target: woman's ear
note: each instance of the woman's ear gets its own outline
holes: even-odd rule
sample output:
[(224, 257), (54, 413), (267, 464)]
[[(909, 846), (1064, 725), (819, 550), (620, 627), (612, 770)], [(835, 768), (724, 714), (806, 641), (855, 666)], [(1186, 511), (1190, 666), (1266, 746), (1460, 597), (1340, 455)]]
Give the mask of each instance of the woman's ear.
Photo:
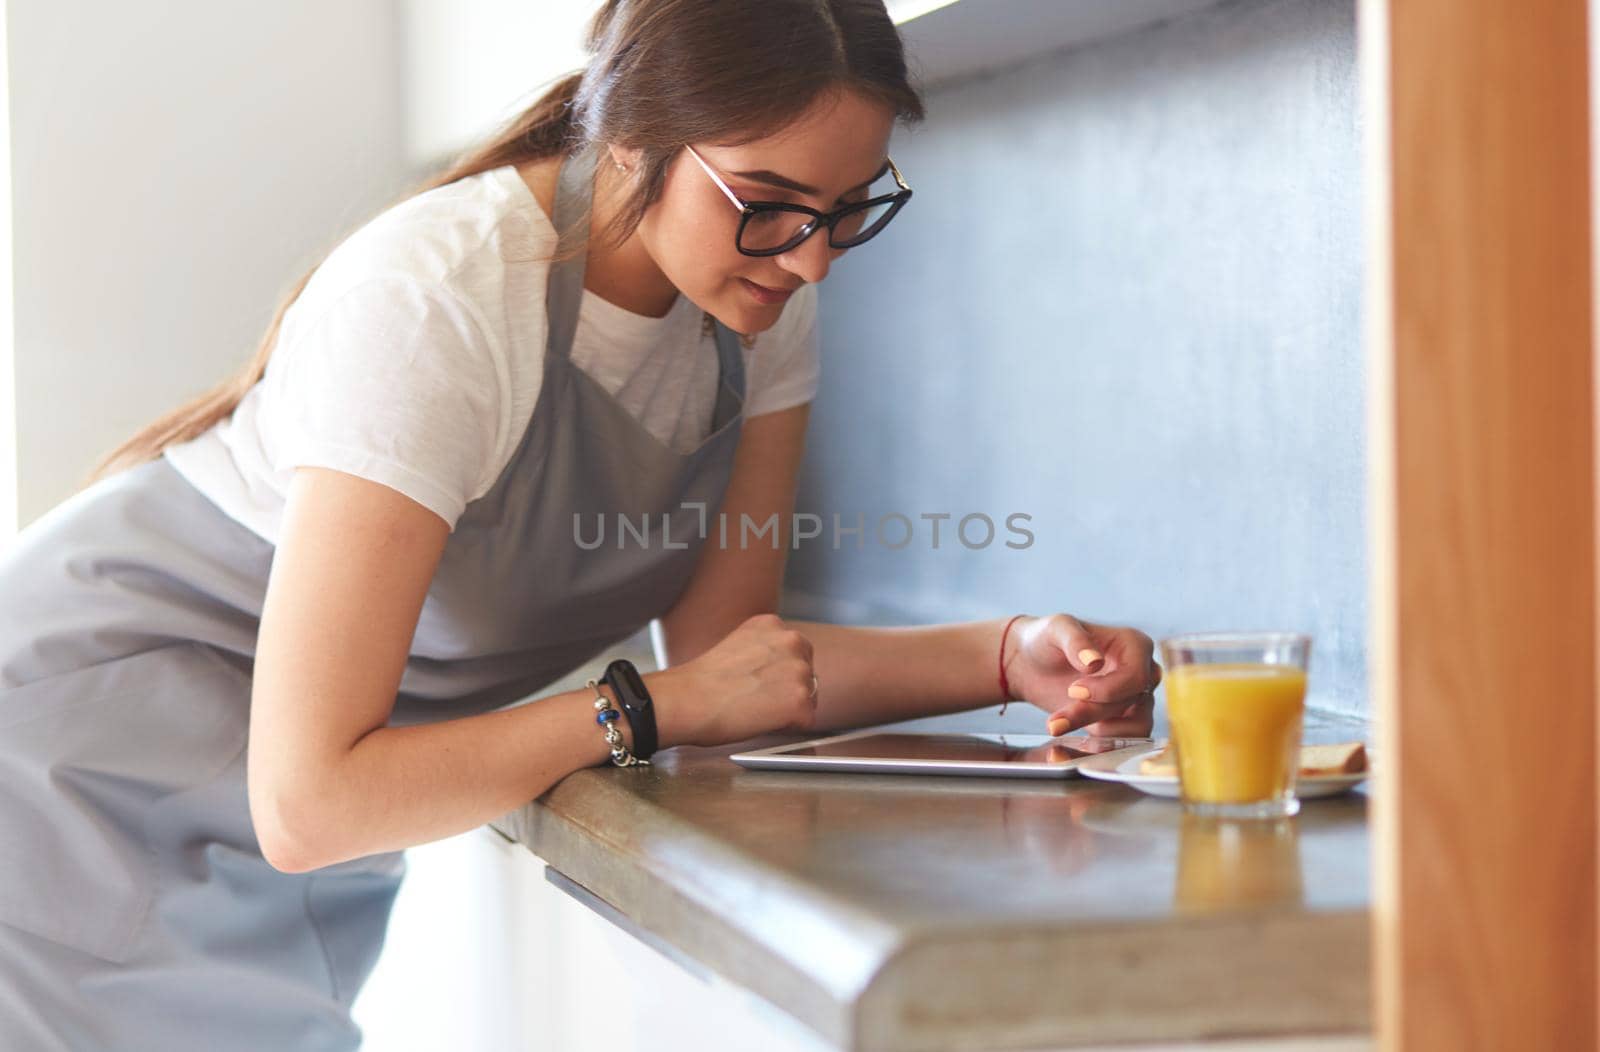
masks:
[(632, 173), (637, 170), (638, 162), (641, 152), (638, 148), (623, 147), (615, 144), (606, 144), (613, 168), (620, 173)]

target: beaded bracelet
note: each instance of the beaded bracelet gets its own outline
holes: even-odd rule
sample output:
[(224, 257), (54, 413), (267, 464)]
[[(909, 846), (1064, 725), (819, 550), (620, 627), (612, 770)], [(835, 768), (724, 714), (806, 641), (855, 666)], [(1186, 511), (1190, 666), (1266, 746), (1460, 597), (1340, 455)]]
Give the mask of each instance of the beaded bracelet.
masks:
[(638, 758), (627, 747), (620, 731), (614, 724), (621, 714), (613, 705), (611, 701), (599, 688), (599, 683), (594, 679), (589, 679), (586, 684), (596, 695), (594, 706), (596, 713), (596, 721), (603, 729), (606, 740), (611, 750), (611, 762), (618, 767), (647, 766), (651, 765), (651, 760)]

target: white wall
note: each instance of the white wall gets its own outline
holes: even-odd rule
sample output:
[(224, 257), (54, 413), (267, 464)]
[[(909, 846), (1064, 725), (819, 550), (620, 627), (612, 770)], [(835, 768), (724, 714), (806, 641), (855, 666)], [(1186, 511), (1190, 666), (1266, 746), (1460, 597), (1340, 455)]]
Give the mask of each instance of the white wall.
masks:
[(470, 141), (533, 101), (550, 82), (583, 65), (582, 33), (599, 0), (402, 0), (404, 35), (407, 156), (410, 164), (427, 164), (465, 147)]
[(17, 501), (22, 526), (71, 493), (96, 459), (145, 423), (231, 374), (247, 361), (280, 296), (308, 264), (403, 188), (400, 22), (391, 0), (257, 4), (200, 0), (11, 0), (8, 7), (15, 326)]
[(16, 407), (14, 365), (13, 259), (10, 141), (10, 102), (7, 28), (9, 3), (0, 0), (0, 545), (13, 536), (17, 528), (16, 488), (17, 484)]

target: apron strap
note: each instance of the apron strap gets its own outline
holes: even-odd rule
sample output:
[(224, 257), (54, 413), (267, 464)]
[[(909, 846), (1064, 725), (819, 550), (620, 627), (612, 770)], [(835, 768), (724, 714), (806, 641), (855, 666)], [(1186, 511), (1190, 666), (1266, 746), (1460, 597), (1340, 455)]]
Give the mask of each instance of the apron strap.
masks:
[(548, 353), (569, 357), (577, 325), (582, 296), (587, 250), (582, 244), (588, 236), (593, 179), (598, 150), (596, 145), (590, 143), (575, 153), (565, 157), (560, 168), (554, 201), (552, 221), (558, 233), (557, 258), (550, 268), (547, 284)]
[[(590, 143), (564, 158), (558, 176), (552, 220), (558, 233), (557, 260), (551, 265), (547, 283), (548, 352), (569, 357), (577, 325), (582, 298), (587, 248), (571, 251), (589, 236), (594, 172), (602, 146)], [(739, 336), (712, 316), (720, 370), (717, 405), (714, 413), (716, 425), (739, 410), (746, 394), (744, 361)], [(724, 386), (731, 387), (737, 398), (728, 400), (723, 393)]]

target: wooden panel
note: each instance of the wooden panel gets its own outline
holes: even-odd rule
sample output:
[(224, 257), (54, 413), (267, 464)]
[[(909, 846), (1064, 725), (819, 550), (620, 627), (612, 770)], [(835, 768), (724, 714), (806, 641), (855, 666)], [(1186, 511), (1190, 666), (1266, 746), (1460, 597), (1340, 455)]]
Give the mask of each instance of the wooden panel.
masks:
[(1594, 1049), (1596, 1036), (1595, 526), (1586, 14), (1584, 0), (1371, 0), (1364, 5), (1363, 54), (1369, 97), (1389, 104), (1369, 114), (1387, 122), (1388, 186), (1376, 186), (1374, 345), (1374, 662), (1383, 767), (1378, 789), (1377, 990), (1381, 1046), (1388, 1049)]

